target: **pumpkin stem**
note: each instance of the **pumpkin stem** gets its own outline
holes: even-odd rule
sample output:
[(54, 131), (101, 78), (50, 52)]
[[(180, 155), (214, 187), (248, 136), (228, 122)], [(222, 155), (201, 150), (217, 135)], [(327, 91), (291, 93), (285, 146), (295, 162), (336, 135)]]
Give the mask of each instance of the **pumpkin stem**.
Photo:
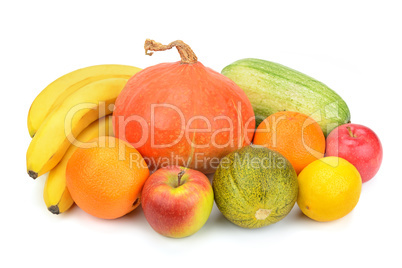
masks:
[(181, 182), (181, 179), (185, 172), (185, 170), (181, 170), (178, 174), (178, 183), (177, 187), (179, 187)]
[(197, 57), (191, 48), (187, 44), (180, 40), (177, 40), (172, 42), (167, 45), (164, 45), (155, 41), (150, 39), (146, 39), (144, 46), (145, 50), (145, 54), (150, 56), (154, 53), (152, 52), (147, 52), (150, 51), (163, 51), (168, 50), (174, 47), (176, 47), (181, 57), (181, 63), (184, 64), (189, 64), (196, 63), (198, 59), (197, 58)]

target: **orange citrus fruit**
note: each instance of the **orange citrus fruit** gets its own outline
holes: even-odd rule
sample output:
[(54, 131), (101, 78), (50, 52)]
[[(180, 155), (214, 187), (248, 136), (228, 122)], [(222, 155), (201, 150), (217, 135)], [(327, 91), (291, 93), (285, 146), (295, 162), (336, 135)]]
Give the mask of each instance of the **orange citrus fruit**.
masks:
[(100, 137), (90, 141), (97, 145), (91, 148), (80, 148), (76, 150), (69, 160), (66, 169), (66, 181), (68, 189), (73, 199), (78, 206), (86, 212), (94, 216), (105, 219), (113, 219), (123, 216), (131, 211), (139, 205), (139, 200), (142, 188), (149, 175), (149, 170), (143, 158), (137, 150), (127, 143), (114, 137)]
[(287, 158), (294, 168), (297, 174), (298, 174), (310, 163), (324, 156), (325, 148), (325, 137), (320, 127), (316, 121), (308, 116), (297, 112), (283, 111), (271, 115), (264, 120), (257, 128), (254, 138), (253, 143), (257, 145), (261, 145), (278, 152)]
[(362, 185), (362, 181), (358, 170), (350, 163), (346, 160), (338, 157), (325, 157), (312, 163), (305, 168), (298, 176), (299, 192), (297, 203), (300, 208), (305, 215), (317, 221), (332, 221), (343, 217), (353, 210), (358, 202), (360, 196)]

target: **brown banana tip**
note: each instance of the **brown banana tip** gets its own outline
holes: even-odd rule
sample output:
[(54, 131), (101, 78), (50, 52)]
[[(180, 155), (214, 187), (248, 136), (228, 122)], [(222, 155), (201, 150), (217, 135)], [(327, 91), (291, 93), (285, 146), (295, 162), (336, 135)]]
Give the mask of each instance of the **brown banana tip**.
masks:
[(30, 171), (29, 169), (28, 174), (31, 178), (36, 179), (38, 177), (38, 173), (35, 172), (31, 170)]
[(60, 211), (58, 206), (57, 205), (53, 205), (49, 207), (48, 206), (48, 210), (52, 213), (57, 215), (60, 214)]

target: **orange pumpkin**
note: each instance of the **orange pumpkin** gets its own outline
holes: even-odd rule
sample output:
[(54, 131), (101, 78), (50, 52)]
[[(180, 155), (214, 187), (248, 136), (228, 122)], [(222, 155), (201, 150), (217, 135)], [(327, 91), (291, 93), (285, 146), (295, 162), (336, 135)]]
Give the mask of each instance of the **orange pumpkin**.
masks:
[(243, 146), (250, 144), (253, 137), (255, 125), (254, 113), (250, 102), (243, 91), (231, 80), (198, 62), (196, 56), (189, 46), (180, 40), (164, 45), (148, 39), (145, 43), (146, 54), (153, 55), (147, 51), (161, 51), (176, 47), (181, 57), (180, 62), (158, 64), (144, 69), (130, 79), (116, 101), (113, 120), (115, 132), (115, 136), (128, 142), (136, 148), (146, 160), (152, 170), (169, 165), (179, 165), (198, 170), (205, 173), (212, 173), (217, 168), (220, 159), (229, 153)]

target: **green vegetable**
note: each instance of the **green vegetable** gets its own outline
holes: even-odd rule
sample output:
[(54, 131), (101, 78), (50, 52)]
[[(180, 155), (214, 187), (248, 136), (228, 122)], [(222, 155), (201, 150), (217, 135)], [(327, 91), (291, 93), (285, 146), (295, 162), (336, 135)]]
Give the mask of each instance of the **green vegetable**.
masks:
[(250, 58), (237, 61), (227, 66), (222, 70), (222, 74), (234, 81), (238, 86), (244, 90), (252, 105), (256, 116), (256, 126), (258, 126), (265, 118), (274, 113), (286, 110), (299, 112), (310, 116), (317, 121), (326, 136), (335, 128), (350, 121), (350, 113), (347, 105), (343, 99), (336, 93), (324, 84), (300, 72), (279, 64), (263, 60)]

